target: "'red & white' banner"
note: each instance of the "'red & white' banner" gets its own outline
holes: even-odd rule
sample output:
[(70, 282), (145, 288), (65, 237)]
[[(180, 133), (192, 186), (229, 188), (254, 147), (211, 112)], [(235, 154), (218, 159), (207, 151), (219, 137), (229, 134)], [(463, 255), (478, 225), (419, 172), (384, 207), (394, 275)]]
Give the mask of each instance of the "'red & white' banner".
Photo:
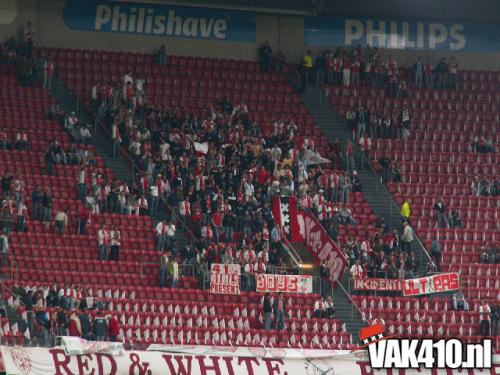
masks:
[(309, 275), (285, 275), (263, 274), (256, 274), (256, 292), (267, 292), (272, 293), (276, 292), (289, 293), (313, 293), (313, 278)]
[(216, 294), (240, 294), (240, 282), (241, 266), (238, 264), (217, 264), (213, 263), (211, 265), (210, 288), (210, 292)]
[[(354, 375), (392, 375), (396, 373), (408, 375), (458, 375), (464, 372), (460, 369), (427, 369), (389, 370), (372, 370), (369, 364), (367, 352), (363, 351), (352, 353), (348, 351), (320, 350), (301, 350), (273, 348), (244, 348), (189, 346), (171, 347), (154, 345), (156, 351), (129, 351), (120, 356), (96, 353), (69, 355), (61, 348), (44, 348), (0, 347), (7, 375), (83, 375), (87, 374), (100, 375), (308, 375), (331, 374)], [(492, 369), (482, 370), (469, 369), (465, 372), (469, 375), (499, 374), (500, 369), (500, 358), (494, 355)]]
[(421, 278), (404, 280), (403, 285), (403, 296), (412, 296), (417, 295), (451, 291), (460, 289), (460, 281), (459, 274), (455, 272), (449, 273), (438, 274)]

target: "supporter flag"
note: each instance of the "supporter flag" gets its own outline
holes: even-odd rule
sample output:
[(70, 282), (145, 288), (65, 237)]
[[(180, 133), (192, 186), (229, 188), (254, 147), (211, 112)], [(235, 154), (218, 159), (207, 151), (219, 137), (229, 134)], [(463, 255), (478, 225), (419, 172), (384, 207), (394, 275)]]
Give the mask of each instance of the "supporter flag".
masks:
[(318, 153), (315, 153), (311, 150), (307, 150), (305, 153), (303, 160), (307, 167), (308, 165), (327, 164), (332, 162), (330, 160), (323, 157)]
[(206, 155), (208, 152), (208, 142), (201, 143), (195, 142), (194, 143), (194, 147), (196, 152), (201, 154)]
[(272, 209), (273, 216), (277, 225), (282, 228), (283, 232), (287, 237), (287, 239), (293, 242), (297, 242), (304, 241), (300, 234), (299, 226), (297, 218), (297, 201), (295, 196), (273, 196)]

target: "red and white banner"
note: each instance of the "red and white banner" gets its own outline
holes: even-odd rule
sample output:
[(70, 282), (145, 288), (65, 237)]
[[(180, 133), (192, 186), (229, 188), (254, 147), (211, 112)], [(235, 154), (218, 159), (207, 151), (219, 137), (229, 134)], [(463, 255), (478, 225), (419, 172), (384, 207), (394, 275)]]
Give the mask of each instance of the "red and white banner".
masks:
[(459, 274), (455, 272), (451, 273), (445, 273), (414, 279), (403, 280), (403, 287), (402, 291), (404, 296), (412, 296), (424, 294), (428, 294), (451, 291), (460, 289), (460, 281)]
[(295, 196), (274, 196), (272, 203), (272, 211), (275, 222), (278, 226), (282, 228), (283, 233), (290, 241), (295, 242), (304, 241), (300, 234), (298, 220), (297, 200)]
[(306, 246), (318, 265), (324, 261), (329, 271), (330, 281), (334, 282), (342, 276), (344, 270), (347, 265), (347, 260), (341, 249), (336, 245), (328, 234), (321, 225), (316, 217), (309, 213), (302, 210), (297, 216), (301, 235), (304, 238)]
[[(410, 369), (397, 371), (391, 370), (371, 370), (366, 350), (355, 352), (332, 350), (301, 350), (274, 348), (250, 348), (187, 346), (171, 346), (153, 345), (149, 351), (129, 351), (120, 356), (100, 353), (69, 355), (61, 348), (52, 349), (36, 347), (29, 348), (0, 346), (7, 375), (81, 375), (85, 374), (102, 375), (220, 375), (304, 375), (327, 374), (358, 375), (388, 375), (398, 373), (408, 375), (464, 375), (463, 369)], [(469, 369), (464, 372), (469, 375), (487, 374), (491, 375), (500, 373), (500, 356), (494, 354), (491, 369), (479, 370)]]
[(238, 264), (219, 264), (211, 263), (210, 292), (216, 294), (240, 294), (240, 284), (241, 266)]
[(359, 278), (357, 279), (353, 279), (353, 283), (354, 289), (359, 290), (382, 291), (402, 291), (402, 281), (404, 280), (394, 279), (368, 278)]
[(313, 278), (309, 275), (284, 275), (262, 274), (256, 274), (256, 292), (267, 292), (272, 293), (276, 292), (289, 293), (313, 293)]

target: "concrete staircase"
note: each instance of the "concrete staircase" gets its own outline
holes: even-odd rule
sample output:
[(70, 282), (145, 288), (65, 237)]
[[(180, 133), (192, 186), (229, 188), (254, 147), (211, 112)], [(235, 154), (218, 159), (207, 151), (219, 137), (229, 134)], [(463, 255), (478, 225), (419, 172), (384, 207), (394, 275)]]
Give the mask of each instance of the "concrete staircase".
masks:
[[(369, 204), (374, 214), (379, 217), (384, 216), (390, 227), (398, 230), (402, 230), (402, 221), (399, 208), (388, 191), (378, 175), (372, 168), (360, 169), (360, 160), (355, 160), (356, 167), (361, 181), (364, 197)], [(302, 101), (309, 111), (315, 118), (318, 125), (322, 130), (329, 142), (337, 138), (343, 150), (349, 140), (352, 140), (352, 136), (349, 130), (346, 128), (344, 120), (338, 115), (322, 92), (320, 88), (308, 88), (301, 96)], [(411, 250), (415, 252), (420, 262), (419, 273), (424, 274), (428, 258), (424, 249), (418, 241), (412, 243)], [(359, 154), (359, 148), (355, 144), (355, 156)]]
[[(68, 89), (62, 80), (55, 76), (53, 79), (51, 94), (62, 109), (68, 112), (74, 111), (79, 119), (88, 124), (92, 124), (93, 144), (96, 149), (98, 155), (104, 159), (106, 166), (113, 171), (116, 178), (127, 182), (130, 186), (134, 179), (134, 168), (129, 159), (117, 152), (115, 158), (113, 150), (113, 144), (109, 136), (100, 126), (96, 126), (94, 116), (82, 106), (72, 91)], [(176, 231), (176, 236), (177, 246), (179, 250), (189, 243), (189, 237), (186, 231), (180, 226)], [(166, 213), (160, 203), (157, 215), (151, 218), (155, 224), (160, 221), (165, 219)]]

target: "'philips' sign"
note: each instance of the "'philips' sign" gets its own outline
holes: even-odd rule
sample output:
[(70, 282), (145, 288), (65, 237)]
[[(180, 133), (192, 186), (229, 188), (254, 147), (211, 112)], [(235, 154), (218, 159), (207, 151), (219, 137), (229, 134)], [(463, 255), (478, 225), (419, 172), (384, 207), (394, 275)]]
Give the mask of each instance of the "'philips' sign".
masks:
[(87, 0), (83, 1), (75, 0), (69, 0), (64, 10), (64, 20), (68, 27), (78, 30), (140, 34), (161, 36), (195, 38), (247, 42), (255, 42), (256, 34), (256, 13), (202, 8), (163, 5), (112, 1)]
[(317, 17), (305, 17), (304, 25), (305, 29), (305, 44), (311, 46), (344, 46), (369, 45), (381, 48), (394, 49), (440, 50), (474, 52), (493, 52), (500, 51), (500, 23), (478, 23), (447, 22), (401, 19), (353, 17), (319, 16)]

